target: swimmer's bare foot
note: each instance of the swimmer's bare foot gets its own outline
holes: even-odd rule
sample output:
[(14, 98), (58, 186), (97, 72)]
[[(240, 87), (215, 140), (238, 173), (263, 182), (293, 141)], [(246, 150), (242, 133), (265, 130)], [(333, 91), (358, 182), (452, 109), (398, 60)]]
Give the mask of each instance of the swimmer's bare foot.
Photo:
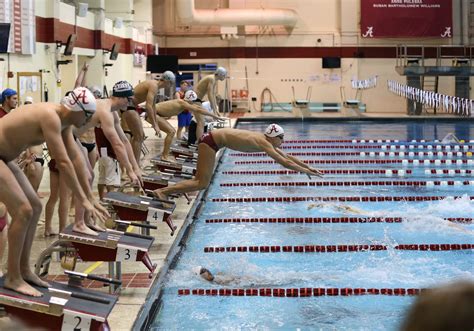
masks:
[(95, 231), (91, 229), (83, 223), (79, 224), (74, 224), (73, 227), (73, 231), (92, 236), (98, 236), (98, 233)]
[(26, 295), (36, 297), (41, 297), (42, 293), (34, 288), (23, 280), (22, 278), (13, 280), (8, 277), (8, 274), (4, 282), (4, 287), (20, 293)]
[(45, 282), (30, 270), (23, 272), (22, 273), (22, 278), (27, 282), (34, 285), (47, 288), (50, 286), (49, 283)]
[(98, 232), (102, 232), (106, 231), (106, 229), (102, 227), (98, 224), (90, 223), (86, 223), (87, 226), (91, 229)]
[(44, 237), (46, 237), (55, 236), (59, 234), (56, 232), (51, 228), (47, 229), (45, 229), (44, 233)]
[(166, 162), (176, 163), (176, 161), (175, 157), (174, 157), (170, 155), (162, 155), (161, 158), (162, 161), (168, 161)]

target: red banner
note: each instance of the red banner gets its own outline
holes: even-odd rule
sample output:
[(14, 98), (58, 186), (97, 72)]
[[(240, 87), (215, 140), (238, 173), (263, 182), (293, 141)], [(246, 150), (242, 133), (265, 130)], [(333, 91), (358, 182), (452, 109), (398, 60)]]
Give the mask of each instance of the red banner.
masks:
[(361, 34), (363, 38), (384, 38), (407, 37), (427, 37), (448, 38), (452, 38), (452, 0), (361, 0)]

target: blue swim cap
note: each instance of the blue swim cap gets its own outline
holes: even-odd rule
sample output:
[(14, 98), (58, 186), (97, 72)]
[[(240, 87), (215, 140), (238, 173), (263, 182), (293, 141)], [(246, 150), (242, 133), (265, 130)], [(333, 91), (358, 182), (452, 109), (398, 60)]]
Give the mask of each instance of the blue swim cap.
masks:
[(3, 91), (1, 96), (2, 96), (1, 100), (2, 102), (6, 99), (5, 98), (15, 95), (17, 95), (17, 92), (15, 90), (8, 88)]

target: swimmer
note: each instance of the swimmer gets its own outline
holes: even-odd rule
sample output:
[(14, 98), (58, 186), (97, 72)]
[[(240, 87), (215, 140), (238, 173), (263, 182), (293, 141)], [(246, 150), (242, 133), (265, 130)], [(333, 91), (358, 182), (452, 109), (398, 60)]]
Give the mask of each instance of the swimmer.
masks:
[(322, 208), (329, 207), (333, 209), (338, 212), (346, 213), (361, 214), (365, 214), (365, 211), (355, 208), (345, 205), (323, 204), (325, 203), (312, 203), (307, 206), (307, 210), (310, 210), (314, 208)]
[(283, 128), (276, 124), (272, 124), (267, 127), (264, 133), (256, 132), (245, 130), (225, 128), (213, 131), (203, 135), (199, 141), (198, 147), (197, 170), (194, 178), (163, 188), (158, 189), (153, 192), (158, 199), (167, 200), (168, 195), (186, 193), (205, 189), (209, 185), (214, 169), (217, 152), (222, 148), (226, 147), (233, 150), (250, 153), (255, 152), (264, 152), (278, 163), (289, 169), (304, 173), (310, 178), (312, 176), (323, 177), (322, 172), (307, 165), (295, 157), (288, 155), (278, 148), (282, 144), (284, 137), (284, 132)]
[(161, 160), (176, 161), (168, 155), (169, 153), (174, 134), (174, 130), (172, 127), (164, 118), (176, 116), (186, 111), (190, 112), (195, 115), (198, 122), (203, 120), (203, 117), (211, 117), (216, 120), (223, 121), (226, 119), (209, 112), (201, 106), (201, 100), (197, 99), (196, 93), (191, 90), (185, 91), (184, 99), (175, 99), (162, 102), (156, 105), (156, 113), (158, 116), (163, 118), (172, 133), (168, 134), (167, 135), (164, 142), (163, 151), (161, 155)]
[(77, 160), (81, 156), (72, 134), (72, 126), (80, 127), (86, 123), (94, 113), (96, 109), (95, 98), (87, 89), (81, 87), (74, 90), (69, 97), (65, 97), (60, 104), (48, 103), (39, 103), (22, 106), (16, 111), (12, 112), (0, 120), (0, 201), (6, 205), (12, 219), (8, 232), (8, 273), (4, 282), (4, 287), (26, 295), (38, 297), (43, 294), (28, 283), (44, 287), (50, 287), (48, 283), (42, 280), (31, 271), (29, 263), (32, 244), (42, 207), (41, 201), (24, 174), (16, 164), (15, 160), (26, 148), (46, 142), (53, 156), (56, 160), (59, 170), (65, 174), (68, 185), (82, 205), (94, 218), (105, 221), (106, 209), (97, 202), (89, 188), (86, 177), (86, 170), (82, 163)]
[(441, 141), (441, 143), (445, 144), (456, 143), (460, 143), (460, 140), (452, 133), (448, 133)]
[(158, 94), (161, 89), (168, 89), (174, 86), (175, 76), (172, 71), (165, 71), (159, 79), (155, 80), (145, 80), (134, 87), (134, 95), (126, 111), (122, 112), (122, 117), (131, 133), (131, 143), (137, 163), (140, 163), (141, 150), (143, 142), (145, 139), (143, 127), (139, 113), (139, 104), (146, 102), (145, 106), (147, 117), (152, 125), (152, 127), (155, 131), (156, 135), (160, 135), (160, 130), (163, 130), (167, 135), (171, 134), (173, 137), (175, 133), (173, 128), (169, 126), (165, 119), (156, 116), (156, 111), (155, 106)]
[(218, 274), (214, 275), (208, 269), (201, 266), (197, 266), (192, 269), (194, 273), (207, 281), (220, 285), (229, 285), (233, 283), (239, 283), (239, 278), (221, 273), (216, 273)]
[[(203, 100), (206, 95), (210, 103), (212, 110), (215, 115), (220, 116), (220, 115), (217, 103), (217, 85), (218, 81), (224, 81), (227, 76), (227, 70), (223, 67), (218, 67), (214, 73), (210, 75), (203, 77), (198, 83), (196, 87), (196, 93), (198, 99)], [(197, 121), (197, 126), (196, 133), (198, 140), (204, 132), (204, 122), (200, 116), (200, 115), (195, 116)]]

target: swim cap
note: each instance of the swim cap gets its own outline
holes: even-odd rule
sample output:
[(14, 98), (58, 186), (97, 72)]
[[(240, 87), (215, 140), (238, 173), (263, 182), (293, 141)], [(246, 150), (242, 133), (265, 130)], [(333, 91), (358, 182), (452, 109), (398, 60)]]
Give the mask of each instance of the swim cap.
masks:
[(197, 275), (200, 275), (202, 268), (201, 266), (196, 266), (192, 268), (193, 273)]
[(184, 99), (186, 101), (188, 101), (193, 102), (197, 100), (197, 94), (192, 90), (188, 90), (185, 92)]
[(101, 89), (97, 86), (88, 87), (90, 88), (88, 89), (92, 92), (96, 99), (100, 99), (102, 97), (102, 93)]
[(30, 96), (26, 96), (25, 99), (24, 104), (29, 104), (33, 103), (33, 98)]
[(162, 75), (161, 78), (162, 80), (167, 81), (175, 81), (175, 76), (173, 72), (169, 71), (165, 71)]
[(6, 97), (14, 96), (12, 95), (17, 95), (17, 92), (15, 90), (9, 88), (5, 89), (2, 93), (2, 97), (3, 101)]
[(132, 86), (129, 82), (125, 81), (118, 81), (113, 87), (112, 96), (125, 98), (126, 97), (130, 97), (134, 95), (133, 87)]
[(268, 137), (276, 137), (284, 134), (284, 131), (282, 127), (276, 124), (271, 124), (266, 128), (265, 133), (265, 135)]
[(95, 112), (96, 108), (96, 100), (94, 96), (87, 88), (83, 87), (78, 87), (72, 91), (66, 96), (61, 100), (61, 104), (71, 111), (84, 111)]
[(215, 72), (215, 74), (218, 78), (222, 79), (226, 78), (227, 74), (227, 70), (223, 67), (218, 67)]

